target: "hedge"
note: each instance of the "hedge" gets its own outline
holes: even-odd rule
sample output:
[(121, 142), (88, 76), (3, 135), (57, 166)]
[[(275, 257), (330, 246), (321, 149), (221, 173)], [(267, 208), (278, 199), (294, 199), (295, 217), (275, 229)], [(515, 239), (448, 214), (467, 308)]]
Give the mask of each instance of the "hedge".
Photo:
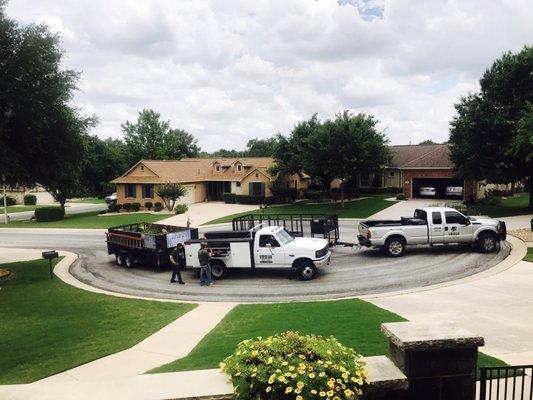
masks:
[(227, 192), (222, 194), (224, 202), (228, 204), (232, 204), (236, 203), (236, 196), (238, 196), (234, 193), (227, 193)]
[(108, 211), (113, 213), (115, 212), (119, 212), (122, 207), (122, 204), (114, 203), (110, 203), (108, 206)]
[(37, 197), (36, 196), (31, 194), (28, 194), (24, 196), (23, 201), (24, 205), (36, 205), (37, 201)]
[(63, 208), (55, 206), (45, 207), (39, 208), (35, 210), (35, 217), (38, 223), (39, 222), (57, 221), (63, 219), (65, 215), (65, 212)]
[(141, 204), (137, 202), (133, 202), (135, 203), (131, 203), (131, 210), (134, 211), (139, 211), (141, 206)]
[(265, 197), (263, 196), (240, 195), (236, 195), (236, 202), (240, 204), (260, 205), (265, 203)]
[(151, 210), (152, 206), (153, 208), (153, 203), (149, 201), (144, 203), (144, 207), (149, 210)]
[[(16, 199), (10, 196), (6, 196), (6, 200), (7, 206), (12, 206), (16, 204)], [(0, 198), (0, 206), (4, 206), (4, 198), (2, 195)]]

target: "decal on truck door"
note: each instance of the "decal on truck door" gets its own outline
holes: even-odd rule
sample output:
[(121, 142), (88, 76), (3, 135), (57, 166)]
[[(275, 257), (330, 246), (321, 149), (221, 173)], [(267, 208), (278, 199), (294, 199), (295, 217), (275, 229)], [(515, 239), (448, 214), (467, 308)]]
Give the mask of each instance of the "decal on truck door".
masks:
[(273, 262), (273, 258), (272, 254), (261, 254), (260, 256), (259, 254), (259, 259), (260, 263), (264, 264), (267, 263), (272, 264)]

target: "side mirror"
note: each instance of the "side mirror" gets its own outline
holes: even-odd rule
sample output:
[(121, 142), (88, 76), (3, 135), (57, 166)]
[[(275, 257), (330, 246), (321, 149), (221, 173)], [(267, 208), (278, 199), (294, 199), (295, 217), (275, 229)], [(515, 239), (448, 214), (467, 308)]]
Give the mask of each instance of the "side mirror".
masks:
[(465, 220), (465, 225), (467, 226), (471, 224), (471, 221), (468, 219)]
[(272, 244), (270, 243), (266, 243), (266, 247), (269, 248), (273, 247), (272, 246)]

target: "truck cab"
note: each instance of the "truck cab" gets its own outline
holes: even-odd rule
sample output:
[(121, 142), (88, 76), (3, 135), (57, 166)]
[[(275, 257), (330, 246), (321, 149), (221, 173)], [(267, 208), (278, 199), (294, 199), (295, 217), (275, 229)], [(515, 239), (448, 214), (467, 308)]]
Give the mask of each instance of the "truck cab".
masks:
[(213, 278), (221, 279), (229, 268), (292, 268), (296, 270), (301, 280), (310, 280), (316, 276), (317, 269), (329, 263), (331, 253), (328, 247), (328, 241), (320, 238), (301, 238), (292, 236), (284, 227), (277, 226), (257, 227), (249, 231), (229, 231), (209, 232), (205, 234), (205, 239), (187, 241), (185, 244), (188, 266), (200, 267), (197, 255), (201, 242), (206, 242), (212, 251), (211, 265)]

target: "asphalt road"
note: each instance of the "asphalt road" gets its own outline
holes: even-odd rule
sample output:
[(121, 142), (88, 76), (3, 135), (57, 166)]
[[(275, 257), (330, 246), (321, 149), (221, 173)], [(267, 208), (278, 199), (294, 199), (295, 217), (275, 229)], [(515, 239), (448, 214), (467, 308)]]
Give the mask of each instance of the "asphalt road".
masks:
[[(453, 280), (471, 275), (493, 267), (509, 254), (510, 246), (503, 242), (500, 252), (491, 254), (481, 254), (468, 247), (457, 246), (441, 247), (418, 246), (408, 248), (404, 257), (392, 259), (373, 249), (334, 248), (331, 265), (321, 269), (319, 276), (314, 281), (300, 282), (290, 270), (233, 270), (225, 279), (218, 281), (212, 287), (200, 287), (193, 271), (183, 271), (185, 285), (170, 284), (170, 270), (155, 270), (141, 266), (131, 269), (116, 266), (112, 256), (107, 255), (103, 230), (36, 230), (0, 229), (0, 247), (53, 248), (77, 253), (81, 256), (71, 267), (71, 273), (84, 282), (100, 288), (112, 291), (148, 297), (198, 301), (276, 302), (281, 301), (327, 299), (388, 292), (426, 286)], [(356, 221), (343, 221), (341, 228), (341, 240), (354, 240)]]

